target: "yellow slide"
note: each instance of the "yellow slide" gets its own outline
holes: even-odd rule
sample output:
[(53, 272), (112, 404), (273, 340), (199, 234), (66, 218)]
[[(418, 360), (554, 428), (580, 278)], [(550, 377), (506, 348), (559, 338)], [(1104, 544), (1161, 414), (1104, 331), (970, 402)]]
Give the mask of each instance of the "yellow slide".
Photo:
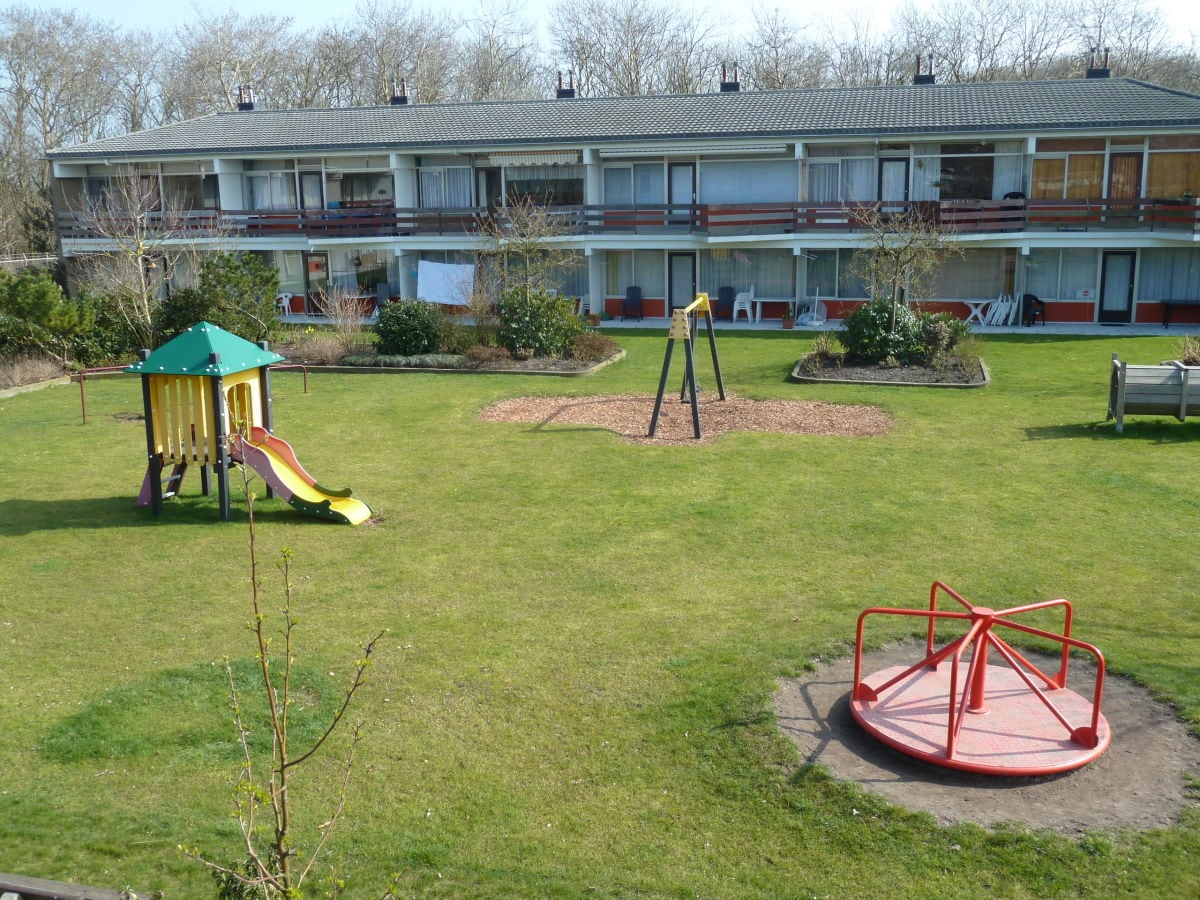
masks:
[(332, 490), (323, 486), (310, 476), (296, 458), (290, 444), (259, 427), (253, 427), (248, 438), (238, 438), (235, 443), (235, 458), (256, 471), (279, 496), (298, 509), (316, 516), (332, 519), (354, 525), (360, 524), (372, 516), (372, 511), (365, 503), (352, 497), (350, 489)]

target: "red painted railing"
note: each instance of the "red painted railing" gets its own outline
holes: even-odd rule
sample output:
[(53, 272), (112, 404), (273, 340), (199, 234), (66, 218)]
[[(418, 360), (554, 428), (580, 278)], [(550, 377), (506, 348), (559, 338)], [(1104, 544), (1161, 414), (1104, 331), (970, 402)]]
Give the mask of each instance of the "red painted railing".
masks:
[[(719, 235), (862, 232), (873, 214), (901, 215), (915, 209), (953, 233), (1120, 230), (1200, 232), (1200, 210), (1194, 200), (1122, 198), (1090, 200), (962, 200), (868, 203), (777, 203), (551, 207), (547, 209), (565, 234), (582, 234), (683, 232)], [(171, 216), (153, 212), (139, 224), (129, 215), (111, 212), (101, 217), (60, 212), (57, 225), (63, 239), (101, 238), (137, 227), (183, 237), (230, 235), (250, 237), (357, 237), (470, 234), (506, 225), (503, 209), (469, 208), (426, 209), (368, 205), (335, 209), (305, 210), (197, 210)]]

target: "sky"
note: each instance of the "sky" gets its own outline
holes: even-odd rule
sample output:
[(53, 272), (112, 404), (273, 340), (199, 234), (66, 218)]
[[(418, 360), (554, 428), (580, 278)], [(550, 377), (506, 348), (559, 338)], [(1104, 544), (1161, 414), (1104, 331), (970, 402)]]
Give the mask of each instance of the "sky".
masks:
[[(109, 20), (130, 30), (152, 22), (168, 27), (179, 25), (195, 15), (194, 4), (187, 2), (152, 0), (32, 0), (32, 5), (50, 8), (73, 8), (94, 18)], [(235, 7), (245, 16), (265, 13), (290, 16), (299, 28), (324, 25), (338, 16), (352, 15), (356, 0), (344, 0), (335, 6), (324, 0), (240, 0), (235, 3), (216, 0), (198, 6), (203, 10), (220, 11)], [(730, 22), (731, 31), (748, 30), (752, 22), (752, 10), (761, 6), (781, 9), (798, 22), (813, 21), (825, 15), (825, 7), (815, 0), (806, 3), (795, 0), (709, 0), (676, 4), (691, 8), (709, 7)], [(1188, 34), (1200, 37), (1200, 5), (1194, 0), (1156, 0), (1150, 4), (1161, 9), (1181, 42), (1186, 42)], [(902, 0), (852, 0), (837, 7), (858, 14), (880, 31), (885, 30), (892, 13), (902, 5)], [(498, 0), (410, 0), (414, 9), (434, 9), (465, 17), (477, 14), (483, 5), (493, 6)], [(554, 0), (512, 0), (525, 7), (528, 18), (544, 19)], [(918, 8), (928, 6), (932, 0), (915, 0)]]

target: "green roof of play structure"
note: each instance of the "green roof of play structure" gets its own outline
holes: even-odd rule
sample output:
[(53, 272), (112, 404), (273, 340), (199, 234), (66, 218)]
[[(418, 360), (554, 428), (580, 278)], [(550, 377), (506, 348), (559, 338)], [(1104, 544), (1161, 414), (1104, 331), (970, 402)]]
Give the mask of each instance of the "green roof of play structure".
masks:
[[(131, 365), (125, 372), (145, 374), (173, 374), (197, 376), (222, 376), (285, 361), (283, 357), (207, 322), (200, 322), (151, 353), (147, 359)], [(219, 354), (217, 364), (212, 362), (212, 353)]]

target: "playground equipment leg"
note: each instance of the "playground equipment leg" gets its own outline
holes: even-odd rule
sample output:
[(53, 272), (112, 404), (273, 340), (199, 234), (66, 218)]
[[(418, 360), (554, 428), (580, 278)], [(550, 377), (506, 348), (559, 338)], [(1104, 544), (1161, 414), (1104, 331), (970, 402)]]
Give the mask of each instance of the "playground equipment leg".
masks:
[(664, 361), (648, 436), (653, 437), (655, 434), (667, 383), (674, 344), (674, 338), (668, 340)]

